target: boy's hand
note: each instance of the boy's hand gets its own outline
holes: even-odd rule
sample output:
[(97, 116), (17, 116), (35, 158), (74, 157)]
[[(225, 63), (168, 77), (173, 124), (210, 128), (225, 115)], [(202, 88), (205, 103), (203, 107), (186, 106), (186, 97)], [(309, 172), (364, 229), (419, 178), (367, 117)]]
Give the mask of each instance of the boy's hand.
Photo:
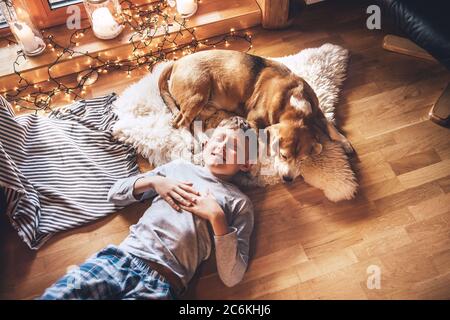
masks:
[(180, 204), (188, 207), (192, 206), (196, 202), (196, 197), (200, 194), (192, 187), (192, 183), (179, 181), (171, 179), (166, 177), (160, 176), (152, 176), (141, 179), (136, 182), (135, 187), (135, 192), (139, 194), (145, 192), (150, 188), (155, 190), (158, 194), (176, 210), (181, 211)]
[(182, 209), (192, 213), (210, 222), (213, 228), (215, 235), (223, 235), (228, 233), (228, 227), (226, 222), (225, 215), (222, 209), (212, 194), (208, 191), (207, 193), (196, 197), (196, 200), (194, 204), (190, 206), (180, 205)]

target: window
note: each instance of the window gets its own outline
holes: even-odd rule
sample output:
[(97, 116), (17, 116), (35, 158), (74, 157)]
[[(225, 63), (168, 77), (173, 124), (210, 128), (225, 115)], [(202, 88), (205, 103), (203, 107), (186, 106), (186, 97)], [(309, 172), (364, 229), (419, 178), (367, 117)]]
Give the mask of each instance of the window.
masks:
[[(77, 5), (81, 7), (82, 11), (82, 18), (86, 18), (82, 0), (35, 0), (27, 2), (30, 12), (29, 12), (35, 22), (39, 28), (46, 28), (57, 25), (65, 23), (67, 16), (66, 9), (67, 11), (67, 6), (73, 5)], [(5, 34), (9, 32), (8, 26), (2, 14), (0, 12), (0, 34)]]
[(5, 35), (9, 34), (9, 28), (5, 18), (2, 13), (1, 11), (0, 14), (0, 37), (4, 37)]
[(0, 29), (8, 27), (7, 26), (7, 24), (5, 19), (2, 13), (0, 11)]
[(31, 12), (30, 12), (34, 20), (40, 28), (45, 28), (62, 24), (66, 23), (67, 15), (66, 11), (68, 6), (73, 5), (77, 5), (82, 8), (82, 12), (85, 16), (82, 0), (34, 0), (27, 3), (29, 7)]
[(50, 7), (52, 10), (64, 7), (82, 2), (81, 0), (48, 0)]
[[(30, 10), (30, 14), (37, 25), (41, 29), (63, 24), (66, 22), (67, 16), (66, 10), (69, 5), (76, 5), (81, 8), (82, 18), (87, 18), (87, 16), (84, 9), (83, 0), (34, 0), (32, 1), (28, 1), (27, 4)], [(0, 34), (4, 34), (10, 31), (3, 17), (0, 12)], [(140, 5), (156, 2), (158, 0), (131, 0), (132, 3)]]

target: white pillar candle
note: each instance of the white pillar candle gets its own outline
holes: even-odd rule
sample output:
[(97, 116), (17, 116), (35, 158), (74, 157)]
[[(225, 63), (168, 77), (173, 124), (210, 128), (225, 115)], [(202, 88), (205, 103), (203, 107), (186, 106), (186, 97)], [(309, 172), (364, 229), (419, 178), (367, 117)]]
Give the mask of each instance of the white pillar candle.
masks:
[(93, 11), (92, 16), (93, 31), (98, 37), (103, 38), (113, 38), (119, 34), (122, 30), (122, 26), (118, 23), (116, 21), (110, 11), (106, 7), (102, 7)]
[(20, 41), (23, 46), (25, 52), (29, 52), (31, 53), (37, 50), (43, 43), (42, 39), (38, 37), (36, 37), (32, 30), (26, 23), (20, 22), (15, 22), (14, 25), (14, 32)]
[(181, 15), (188, 16), (194, 14), (197, 9), (197, 1), (195, 0), (177, 0), (177, 10)]

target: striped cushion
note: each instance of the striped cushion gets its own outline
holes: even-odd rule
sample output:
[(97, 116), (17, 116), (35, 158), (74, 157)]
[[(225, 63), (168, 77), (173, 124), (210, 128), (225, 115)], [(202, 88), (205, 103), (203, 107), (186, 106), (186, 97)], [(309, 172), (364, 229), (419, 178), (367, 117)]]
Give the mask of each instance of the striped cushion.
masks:
[(8, 102), (0, 95), (0, 184), (7, 202), (3, 209), (23, 240), (33, 249), (37, 249), (55, 233), (75, 227), (97, 219), (118, 210), (117, 206), (106, 201), (109, 189), (116, 180), (138, 173), (135, 153), (133, 149), (113, 140), (111, 133), (112, 126), (116, 120), (116, 116), (111, 110), (112, 103), (116, 98), (115, 93), (95, 99), (79, 101), (61, 110), (54, 111), (47, 118), (36, 115), (26, 115), (15, 118)]

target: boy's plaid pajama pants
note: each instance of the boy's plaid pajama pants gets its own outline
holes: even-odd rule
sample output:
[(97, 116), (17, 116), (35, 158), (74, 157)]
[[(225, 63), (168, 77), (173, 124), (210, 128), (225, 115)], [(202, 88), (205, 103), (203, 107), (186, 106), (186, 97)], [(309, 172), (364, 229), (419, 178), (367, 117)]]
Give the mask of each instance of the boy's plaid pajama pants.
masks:
[(46, 300), (63, 299), (174, 299), (170, 285), (166, 279), (153, 270), (142, 260), (126, 252), (115, 246), (110, 245), (90, 258), (83, 264), (74, 268), (44, 292), (40, 299)]

